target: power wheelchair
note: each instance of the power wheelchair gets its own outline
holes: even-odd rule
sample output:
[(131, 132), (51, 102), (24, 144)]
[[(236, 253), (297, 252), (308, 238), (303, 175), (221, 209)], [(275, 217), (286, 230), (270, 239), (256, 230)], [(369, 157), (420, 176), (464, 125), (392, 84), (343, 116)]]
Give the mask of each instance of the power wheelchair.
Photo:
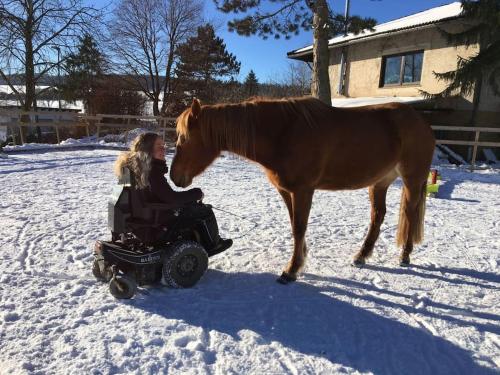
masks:
[(117, 298), (130, 298), (134, 296), (138, 285), (147, 285), (161, 282), (171, 287), (182, 288), (194, 286), (208, 269), (208, 258), (224, 251), (232, 246), (232, 239), (222, 239), (219, 235), (218, 225), (211, 206), (198, 202), (183, 206), (160, 203), (148, 202), (143, 191), (136, 188), (134, 179), (128, 169), (124, 168), (122, 175), (108, 202), (108, 227), (111, 232), (111, 241), (98, 240), (95, 244), (92, 271), (97, 280), (108, 283), (111, 294)]

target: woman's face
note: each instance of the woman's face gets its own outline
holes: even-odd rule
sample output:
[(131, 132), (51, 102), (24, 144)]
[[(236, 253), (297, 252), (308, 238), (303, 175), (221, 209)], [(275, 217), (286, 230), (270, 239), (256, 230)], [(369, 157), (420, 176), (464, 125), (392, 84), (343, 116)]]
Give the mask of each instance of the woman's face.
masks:
[(160, 137), (157, 137), (154, 144), (153, 149), (153, 158), (161, 160), (165, 160), (165, 145), (163, 141)]

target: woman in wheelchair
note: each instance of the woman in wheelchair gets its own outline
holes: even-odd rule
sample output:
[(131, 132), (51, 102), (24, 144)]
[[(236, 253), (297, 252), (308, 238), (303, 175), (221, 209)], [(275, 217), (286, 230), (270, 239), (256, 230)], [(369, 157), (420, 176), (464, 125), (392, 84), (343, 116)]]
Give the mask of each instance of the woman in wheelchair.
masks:
[(232, 245), (232, 239), (223, 239), (219, 236), (218, 225), (211, 206), (201, 203), (204, 194), (199, 188), (181, 192), (173, 191), (165, 177), (167, 170), (165, 158), (165, 148), (162, 140), (156, 133), (146, 133), (138, 136), (134, 141), (129, 151), (121, 154), (115, 165), (115, 171), (119, 178), (119, 182), (108, 202), (108, 227), (111, 231), (111, 241), (97, 241), (94, 247), (94, 260), (91, 271), (98, 280), (108, 282), (111, 294), (118, 298), (132, 298), (138, 285), (146, 285), (160, 281), (174, 287), (191, 287), (201, 278), (208, 266), (208, 258), (224, 251)]
[(121, 154), (115, 165), (115, 173), (120, 177), (124, 167), (128, 167), (134, 180), (136, 188), (142, 190), (145, 195), (146, 200), (151, 203), (166, 203), (180, 206), (199, 201), (203, 199), (203, 192), (198, 188), (191, 189), (187, 191), (178, 192), (173, 190), (164, 175), (168, 172), (165, 156), (165, 146), (163, 140), (155, 133), (144, 133), (135, 138), (131, 146), (130, 151)]
[(163, 140), (155, 133), (144, 133), (135, 138), (128, 152), (122, 153), (115, 164), (115, 172), (120, 179), (125, 167), (130, 171), (131, 188), (140, 196), (145, 205), (157, 203), (172, 205), (172, 210), (160, 212), (159, 222), (169, 227), (176, 226), (185, 226), (191, 222), (203, 219), (205, 229), (199, 231), (200, 240), (206, 248), (210, 255), (220, 252), (231, 246), (232, 240), (219, 238), (216, 219), (210, 206), (200, 203), (204, 196), (200, 188), (196, 188), (180, 192), (173, 190), (170, 186), (165, 176), (168, 170), (165, 158), (165, 148)]

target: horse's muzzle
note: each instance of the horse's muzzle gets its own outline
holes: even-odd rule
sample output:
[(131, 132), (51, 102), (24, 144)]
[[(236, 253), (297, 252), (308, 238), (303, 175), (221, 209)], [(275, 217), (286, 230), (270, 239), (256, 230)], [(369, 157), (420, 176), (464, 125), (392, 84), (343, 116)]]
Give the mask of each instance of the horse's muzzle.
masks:
[(175, 177), (172, 176), (171, 178), (175, 185), (179, 187), (184, 188), (190, 185), (193, 179), (185, 175), (180, 175)]

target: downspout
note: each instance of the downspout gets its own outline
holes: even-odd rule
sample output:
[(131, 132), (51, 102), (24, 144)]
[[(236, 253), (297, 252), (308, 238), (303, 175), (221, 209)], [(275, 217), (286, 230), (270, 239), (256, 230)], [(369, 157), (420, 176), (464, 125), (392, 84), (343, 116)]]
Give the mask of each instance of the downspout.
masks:
[[(346, 75), (347, 67), (346, 69), (347, 63), (347, 46), (342, 48), (340, 65), (339, 74), (339, 82), (337, 91), (339, 95), (345, 95), (345, 83)], [(345, 22), (344, 31), (344, 36), (347, 36), (348, 34), (349, 25), (348, 20), (350, 12), (350, 0), (346, 0), (344, 18)]]

